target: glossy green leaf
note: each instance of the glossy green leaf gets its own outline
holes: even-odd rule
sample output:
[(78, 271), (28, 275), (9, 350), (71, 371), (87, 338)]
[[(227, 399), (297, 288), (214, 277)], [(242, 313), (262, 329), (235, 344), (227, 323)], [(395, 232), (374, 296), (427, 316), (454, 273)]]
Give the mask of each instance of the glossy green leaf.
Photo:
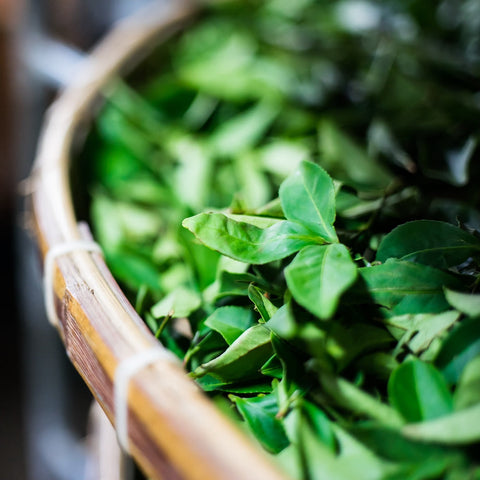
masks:
[(448, 268), (462, 263), (472, 256), (480, 254), (480, 239), (459, 228), (444, 222), (428, 220), (419, 220), (406, 223), (397, 227), (384, 237), (377, 252), (377, 260), (383, 262), (390, 258), (395, 258), (424, 264), (439, 268)]
[(429, 420), (449, 414), (453, 411), (453, 398), (443, 377), (433, 366), (424, 362), (417, 360), (412, 360), (404, 363), (393, 372), (388, 384), (388, 391), (390, 402), (402, 415), (409, 422), (417, 422), (425, 420)]
[(448, 289), (445, 289), (445, 294), (446, 298), (450, 305), (460, 312), (461, 312), (472, 317), (480, 316), (480, 294), (472, 294), (460, 292)]
[(263, 322), (267, 322), (274, 315), (278, 309), (268, 298), (267, 293), (259, 288), (252, 284), (248, 288), (248, 296), (249, 298), (255, 306), (255, 308), (260, 314)]
[(222, 270), (219, 275), (218, 290), (215, 295), (217, 299), (228, 296), (243, 296), (247, 295), (249, 286), (252, 283), (259, 284), (264, 286), (262, 281), (259, 277), (249, 273), (238, 273)]
[(192, 375), (194, 378), (203, 376), (208, 373), (215, 378), (229, 382), (249, 379), (258, 377), (261, 368), (273, 353), (270, 337), (272, 332), (261, 323), (250, 328), (241, 335), (219, 356), (195, 369)]
[(387, 307), (396, 315), (411, 313), (437, 313), (447, 310), (449, 306), (444, 296), (443, 287), (448, 286), (453, 287), (459, 284), (458, 280), (451, 275), (442, 271), (428, 266), (390, 258), (385, 264), (362, 268), (358, 269), (365, 288), (358, 297), (367, 300), (369, 296), (375, 303)]
[(246, 330), (255, 324), (255, 320), (252, 311), (246, 308), (232, 305), (233, 306), (224, 306), (217, 309), (204, 321), (205, 325), (221, 334), (225, 341), (230, 345)]
[(282, 208), (287, 219), (304, 224), (328, 242), (334, 242), (338, 241), (333, 225), (335, 218), (335, 194), (333, 182), (329, 175), (319, 166), (311, 162), (303, 161), (295, 172), (291, 175), (281, 184), (279, 192)]
[(332, 244), (320, 246), (309, 246), (302, 249), (292, 262), (285, 270), (287, 284), (295, 299), (302, 306), (322, 319), (327, 319), (333, 316), (338, 306), (341, 295), (352, 285), (357, 276), (357, 269), (351, 258), (347, 248), (341, 244)]
[(274, 393), (269, 395), (246, 398), (230, 395), (229, 397), (235, 404), (242, 417), (246, 421), (254, 435), (266, 450), (274, 453), (278, 453), (288, 446), (289, 442), (284, 429), (280, 420), (275, 417), (279, 410)]
[(464, 409), (436, 419), (424, 422), (410, 424), (403, 427), (402, 432), (406, 437), (425, 442), (430, 442), (438, 444), (463, 445), (480, 441), (480, 402), (470, 407)]
[(463, 370), (469, 361), (480, 353), (480, 318), (464, 319), (456, 328), (454, 328), (450, 333), (443, 343), (441, 348), (435, 360), (435, 364), (442, 372), (449, 383), (456, 383), (462, 374)]
[(203, 244), (231, 258), (249, 263), (262, 264), (283, 258), (299, 250), (306, 245), (320, 243), (321, 240), (300, 224), (286, 221), (280, 222), (266, 229), (262, 229), (247, 223), (235, 221), (220, 213), (204, 213), (185, 219), (181, 224), (192, 231)]

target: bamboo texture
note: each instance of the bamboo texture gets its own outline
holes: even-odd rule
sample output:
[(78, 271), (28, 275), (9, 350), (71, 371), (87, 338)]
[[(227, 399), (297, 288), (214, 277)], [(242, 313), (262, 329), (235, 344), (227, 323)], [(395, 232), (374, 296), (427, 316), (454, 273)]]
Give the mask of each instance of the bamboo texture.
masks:
[[(128, 436), (132, 456), (151, 479), (185, 479), (278, 480), (284, 477), (263, 453), (221, 414), (186, 375), (181, 365), (162, 359), (138, 372), (130, 383), (128, 398)], [(42, 258), (55, 246), (91, 239), (87, 225), (79, 225), (74, 213), (69, 175), (73, 148), (83, 137), (90, 121), (101, 104), (102, 92), (120, 74), (132, 68), (157, 44), (183, 26), (197, 8), (187, 1), (156, 2), (146, 10), (124, 21), (114, 28), (79, 68), (74, 82), (61, 93), (50, 109), (46, 118), (31, 178), (33, 212), (36, 238)], [(99, 253), (77, 249), (55, 259), (51, 285), (45, 285), (47, 295), (53, 295), (53, 306), (59, 321), (57, 327), (70, 359), (113, 425), (116, 418), (113, 401), (113, 387), (116, 369), (121, 362), (158, 343), (120, 290)]]

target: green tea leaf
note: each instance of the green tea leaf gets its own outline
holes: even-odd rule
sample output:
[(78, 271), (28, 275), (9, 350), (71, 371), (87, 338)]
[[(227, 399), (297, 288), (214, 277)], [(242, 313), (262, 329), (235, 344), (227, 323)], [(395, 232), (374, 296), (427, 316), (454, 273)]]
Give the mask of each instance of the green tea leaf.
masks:
[(283, 221), (265, 229), (261, 229), (251, 224), (235, 221), (220, 213), (204, 213), (185, 219), (181, 224), (194, 233), (201, 242), (210, 248), (214, 249), (227, 256), (247, 263), (262, 264), (283, 258), (299, 250), (304, 246), (321, 242), (321, 240), (310, 231), (298, 223)]
[(432, 459), (438, 461), (447, 454), (445, 447), (437, 446), (412, 440), (404, 437), (399, 430), (384, 427), (384, 426), (372, 424), (362, 424), (349, 427), (349, 432), (379, 456), (390, 461), (399, 462), (406, 462), (409, 464), (423, 461), (427, 459)]
[(248, 296), (254, 305), (256, 309), (260, 314), (262, 318), (263, 322), (267, 322), (274, 315), (278, 308), (270, 302), (266, 296), (266, 292), (251, 284), (248, 289)]
[(294, 336), (296, 332), (297, 328), (294, 315), (293, 315), (291, 302), (289, 301), (280, 307), (270, 319), (268, 322), (268, 327), (274, 332), (281, 337), (287, 339)]
[(480, 355), (478, 355), (468, 362), (463, 370), (454, 393), (454, 401), (456, 409), (460, 410), (471, 406), (480, 403)]
[(211, 148), (217, 155), (236, 155), (253, 147), (263, 136), (277, 115), (279, 110), (278, 106), (271, 103), (261, 102), (256, 105), (245, 112), (237, 115), (227, 122), (223, 123), (219, 128), (210, 135), (208, 141)]
[(419, 354), (430, 346), (434, 339), (439, 338), (459, 319), (460, 314), (455, 311), (448, 311), (437, 314), (410, 314), (392, 317), (388, 318), (385, 323), (390, 332), (399, 340), (399, 346), (407, 345), (409, 350), (415, 354)]
[(337, 404), (355, 413), (368, 416), (370, 418), (377, 420), (387, 426), (396, 428), (404, 423), (396, 411), (345, 379), (323, 371), (317, 372), (318, 378), (323, 389), (332, 399)]
[(454, 328), (450, 333), (443, 343), (441, 348), (435, 360), (435, 364), (442, 372), (449, 383), (456, 383), (459, 379), (464, 369), (468, 362), (480, 353), (480, 318), (464, 319), (456, 328)]
[(393, 259), (389, 259), (385, 264), (368, 267), (360, 268), (359, 272), (365, 288), (363, 294), (365, 299), (370, 295), (374, 302), (391, 309), (392, 313), (399, 315), (410, 313), (439, 313), (450, 308), (443, 293), (443, 286), (453, 287), (459, 284), (455, 277), (442, 271), (424, 265)]
[(192, 290), (182, 286), (181, 286), (171, 292), (160, 301), (153, 306), (150, 313), (156, 318), (167, 316), (180, 317), (186, 317), (189, 315), (201, 305), (201, 299), (199, 294)]
[(402, 429), (402, 434), (411, 439), (438, 444), (461, 445), (480, 441), (480, 402), (470, 407), (430, 421), (405, 425)]
[(229, 397), (235, 404), (238, 410), (246, 422), (257, 439), (267, 451), (274, 453), (278, 453), (288, 446), (289, 442), (284, 429), (280, 420), (275, 417), (279, 410), (274, 393), (269, 395), (246, 398), (230, 395)]
[(357, 269), (351, 258), (347, 248), (341, 244), (332, 244), (320, 246), (308, 246), (302, 249), (292, 262), (285, 270), (287, 284), (295, 299), (302, 306), (322, 319), (327, 319), (333, 316), (337, 308), (341, 296), (353, 283), (357, 276)]
[(388, 392), (390, 401), (408, 422), (417, 422), (425, 420), (429, 420), (449, 414), (453, 411), (453, 400), (443, 376), (432, 366), (419, 360), (413, 360), (404, 363), (393, 372), (388, 384)]
[(463, 263), (471, 256), (480, 254), (480, 239), (459, 228), (444, 222), (425, 220), (407, 222), (397, 227), (384, 237), (377, 252), (377, 260), (383, 262), (390, 258), (397, 258), (403, 260), (425, 264), (434, 267), (445, 269)]
[(325, 119), (319, 124), (319, 143), (322, 161), (322, 165), (336, 178), (361, 189), (374, 190), (383, 190), (393, 181), (393, 176), (382, 165), (372, 158), (368, 156), (362, 148), (355, 144), (353, 140), (346, 134), (341, 131), (333, 121)]
[(137, 253), (126, 250), (120, 249), (114, 252), (106, 252), (106, 259), (114, 275), (126, 285), (133, 290), (137, 290), (140, 286), (145, 285), (158, 296), (161, 292), (160, 276), (158, 270), (154, 264), (143, 256)]
[(204, 322), (205, 325), (221, 334), (229, 346), (246, 330), (255, 324), (255, 320), (252, 311), (246, 308), (237, 306), (230, 305), (217, 308)]
[(335, 218), (335, 192), (333, 183), (329, 175), (319, 166), (311, 162), (302, 161), (298, 169), (281, 184), (279, 194), (283, 210), (287, 219), (301, 223), (329, 242), (334, 242), (338, 241), (333, 225)]
[(218, 290), (215, 297), (217, 299), (228, 296), (244, 296), (248, 294), (248, 288), (251, 283), (259, 284), (263, 286), (263, 283), (260, 278), (252, 274), (246, 273), (237, 273), (225, 271), (224, 270), (220, 272), (218, 284)]
[(472, 317), (480, 316), (480, 294), (472, 294), (455, 291), (450, 289), (446, 288), (445, 293), (446, 298), (450, 305), (460, 312), (461, 312)]
[(241, 334), (221, 355), (206, 363), (199, 366), (191, 375), (195, 378), (200, 377), (208, 373), (215, 378), (229, 382), (244, 380), (258, 377), (260, 370), (263, 365), (273, 354), (273, 350), (270, 339), (271, 333), (269, 329), (263, 324), (259, 324), (251, 327)]

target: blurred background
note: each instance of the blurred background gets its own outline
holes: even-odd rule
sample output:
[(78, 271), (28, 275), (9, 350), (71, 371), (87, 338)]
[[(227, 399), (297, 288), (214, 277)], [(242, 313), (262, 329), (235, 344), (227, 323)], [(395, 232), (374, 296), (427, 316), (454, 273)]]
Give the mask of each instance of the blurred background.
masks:
[(0, 241), (2, 257), (1, 268), (0, 310), (2, 317), (0, 342), (0, 478), (20, 480), (40, 480), (83, 479), (86, 466), (84, 447), (88, 411), (91, 400), (90, 394), (70, 365), (57, 333), (47, 322), (44, 313), (41, 286), (41, 269), (35, 249), (25, 228), (27, 198), (19, 194), (21, 180), (28, 176), (34, 156), (44, 113), (81, 58), (115, 22), (148, 2), (135, 0), (0, 0)]

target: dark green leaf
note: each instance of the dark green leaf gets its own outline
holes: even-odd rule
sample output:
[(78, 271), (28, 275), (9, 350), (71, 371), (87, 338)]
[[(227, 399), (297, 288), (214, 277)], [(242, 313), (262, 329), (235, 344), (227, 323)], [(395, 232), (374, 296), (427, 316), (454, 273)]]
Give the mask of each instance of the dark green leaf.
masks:
[(249, 273), (241, 273), (229, 272), (224, 270), (220, 272), (219, 287), (216, 297), (218, 299), (227, 296), (247, 296), (249, 285), (252, 283), (259, 284), (264, 287), (266, 286), (260, 277), (254, 275)]
[(480, 318), (464, 319), (457, 327), (453, 329), (443, 343), (441, 348), (435, 360), (435, 365), (441, 370), (448, 382), (454, 384), (459, 380), (464, 368), (468, 362), (480, 353)]
[(383, 262), (390, 258), (396, 258), (424, 264), (439, 268), (448, 268), (462, 263), (472, 256), (480, 254), (480, 239), (459, 228), (444, 222), (425, 220), (419, 220), (406, 223), (397, 227), (382, 240), (377, 253), (377, 260)]
[(275, 394), (264, 395), (251, 398), (244, 398), (231, 395), (229, 397), (236, 405), (237, 409), (249, 426), (252, 432), (265, 449), (273, 453), (278, 453), (288, 446), (289, 442), (281, 422), (276, 416), (278, 409)]
[(388, 384), (388, 392), (390, 401), (408, 422), (417, 422), (425, 420), (429, 420), (449, 414), (453, 411), (453, 400), (443, 376), (432, 366), (419, 360), (412, 360), (404, 363), (393, 372)]
[(206, 392), (213, 392), (217, 391), (226, 392), (244, 395), (263, 394), (271, 393), (272, 390), (271, 381), (257, 383), (253, 382), (239, 383), (222, 381), (208, 374), (196, 379), (196, 383)]
[(376, 304), (382, 305), (390, 309), (394, 314), (399, 315), (410, 313), (437, 313), (447, 310), (449, 306), (444, 296), (443, 287), (448, 286), (453, 287), (460, 284), (455, 277), (442, 271), (424, 265), (393, 259), (389, 259), (385, 264), (368, 267), (360, 268), (359, 272), (364, 284), (364, 291), (354, 293), (363, 293), (363, 298), (368, 299), (369, 295)]

